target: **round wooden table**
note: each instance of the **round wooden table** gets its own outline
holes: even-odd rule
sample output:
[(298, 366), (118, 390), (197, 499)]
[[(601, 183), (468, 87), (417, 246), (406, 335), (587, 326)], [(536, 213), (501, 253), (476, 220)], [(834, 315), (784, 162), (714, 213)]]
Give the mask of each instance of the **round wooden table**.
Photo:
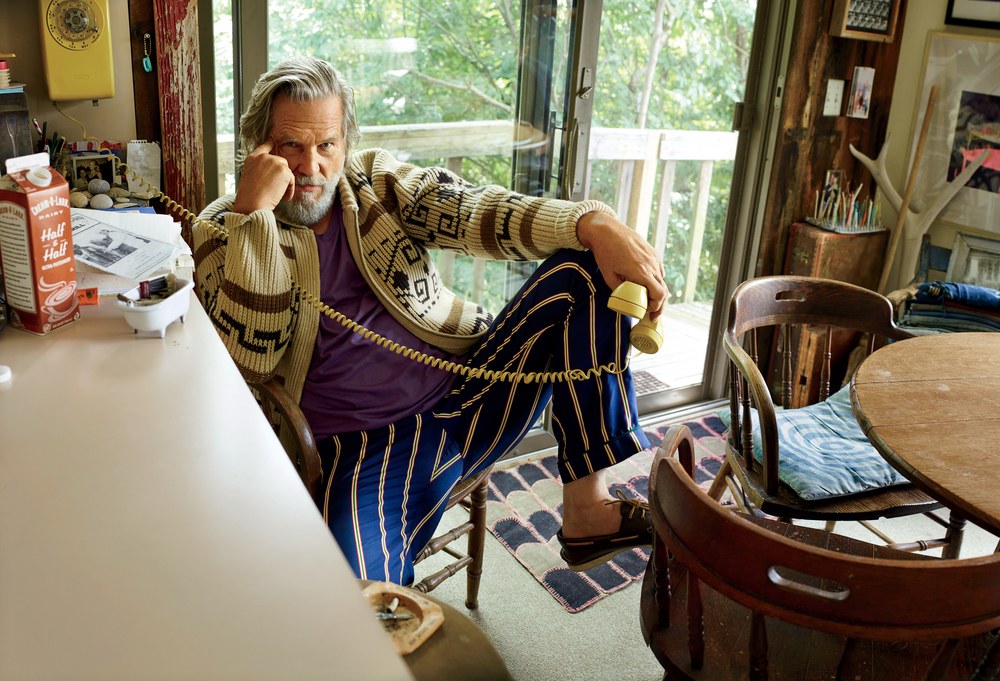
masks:
[(892, 343), (879, 349), (862, 363), (851, 383), (851, 398), (855, 416), (874, 447), (900, 472), (950, 508), (985, 529), (1000, 535), (1000, 461), (995, 459), (1000, 435), (1000, 333), (949, 333), (917, 337)]
[[(901, 473), (945, 504), (976, 524), (996, 534), (1000, 534), (1000, 463), (994, 459), (1000, 439), (1000, 333), (960, 333), (921, 336), (885, 345), (863, 361), (851, 383), (851, 401), (857, 420), (875, 448)], [(996, 640), (973, 679), (992, 679), (1000, 668), (1000, 639)]]

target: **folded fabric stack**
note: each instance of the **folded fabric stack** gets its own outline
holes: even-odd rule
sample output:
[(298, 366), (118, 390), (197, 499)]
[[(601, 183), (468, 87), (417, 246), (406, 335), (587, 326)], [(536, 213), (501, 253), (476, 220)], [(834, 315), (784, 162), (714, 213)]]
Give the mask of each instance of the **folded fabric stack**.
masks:
[(1000, 331), (1000, 290), (968, 284), (935, 281), (919, 285), (913, 298), (907, 301), (899, 324), (917, 333), (983, 331)]

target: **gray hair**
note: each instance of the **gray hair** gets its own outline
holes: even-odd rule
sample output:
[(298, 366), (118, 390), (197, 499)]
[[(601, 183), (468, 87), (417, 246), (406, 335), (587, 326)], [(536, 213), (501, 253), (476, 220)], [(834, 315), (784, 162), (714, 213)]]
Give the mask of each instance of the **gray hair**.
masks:
[(266, 139), (272, 124), (272, 103), (278, 95), (286, 95), (296, 102), (307, 102), (335, 95), (341, 100), (343, 119), (343, 136), (345, 144), (345, 156), (349, 157), (352, 146), (360, 140), (361, 134), (356, 115), (353, 89), (339, 72), (328, 62), (311, 57), (298, 57), (283, 61), (260, 77), (253, 88), (249, 104), (240, 119), (240, 149), (236, 159), (237, 168), (242, 167), (243, 159)]

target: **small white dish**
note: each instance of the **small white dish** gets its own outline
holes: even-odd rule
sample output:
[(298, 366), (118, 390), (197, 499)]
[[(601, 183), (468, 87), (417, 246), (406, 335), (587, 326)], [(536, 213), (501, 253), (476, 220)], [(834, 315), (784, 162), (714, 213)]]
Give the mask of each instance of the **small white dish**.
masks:
[[(170, 296), (157, 301), (140, 301), (140, 290), (139, 286), (119, 296), (115, 303), (123, 312), (125, 320), (133, 329), (136, 334), (140, 332), (153, 332), (163, 339), (167, 326), (179, 319), (182, 323), (190, 305), (190, 291), (193, 287), (193, 280), (176, 276), (174, 284), (175, 290)], [(136, 302), (126, 302), (123, 298)]]

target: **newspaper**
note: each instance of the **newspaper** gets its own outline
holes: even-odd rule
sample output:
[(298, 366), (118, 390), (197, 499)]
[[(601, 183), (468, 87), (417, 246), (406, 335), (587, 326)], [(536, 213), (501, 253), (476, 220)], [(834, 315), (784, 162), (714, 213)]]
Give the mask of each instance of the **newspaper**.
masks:
[(125, 216), (89, 210), (73, 209), (71, 213), (74, 251), (77, 261), (111, 274), (137, 281), (148, 278), (155, 273), (170, 268), (177, 256), (191, 251), (182, 243), (170, 243), (162, 239), (168, 235), (158, 223), (154, 232), (162, 238), (154, 238), (144, 229), (138, 214), (130, 214), (126, 222)]

